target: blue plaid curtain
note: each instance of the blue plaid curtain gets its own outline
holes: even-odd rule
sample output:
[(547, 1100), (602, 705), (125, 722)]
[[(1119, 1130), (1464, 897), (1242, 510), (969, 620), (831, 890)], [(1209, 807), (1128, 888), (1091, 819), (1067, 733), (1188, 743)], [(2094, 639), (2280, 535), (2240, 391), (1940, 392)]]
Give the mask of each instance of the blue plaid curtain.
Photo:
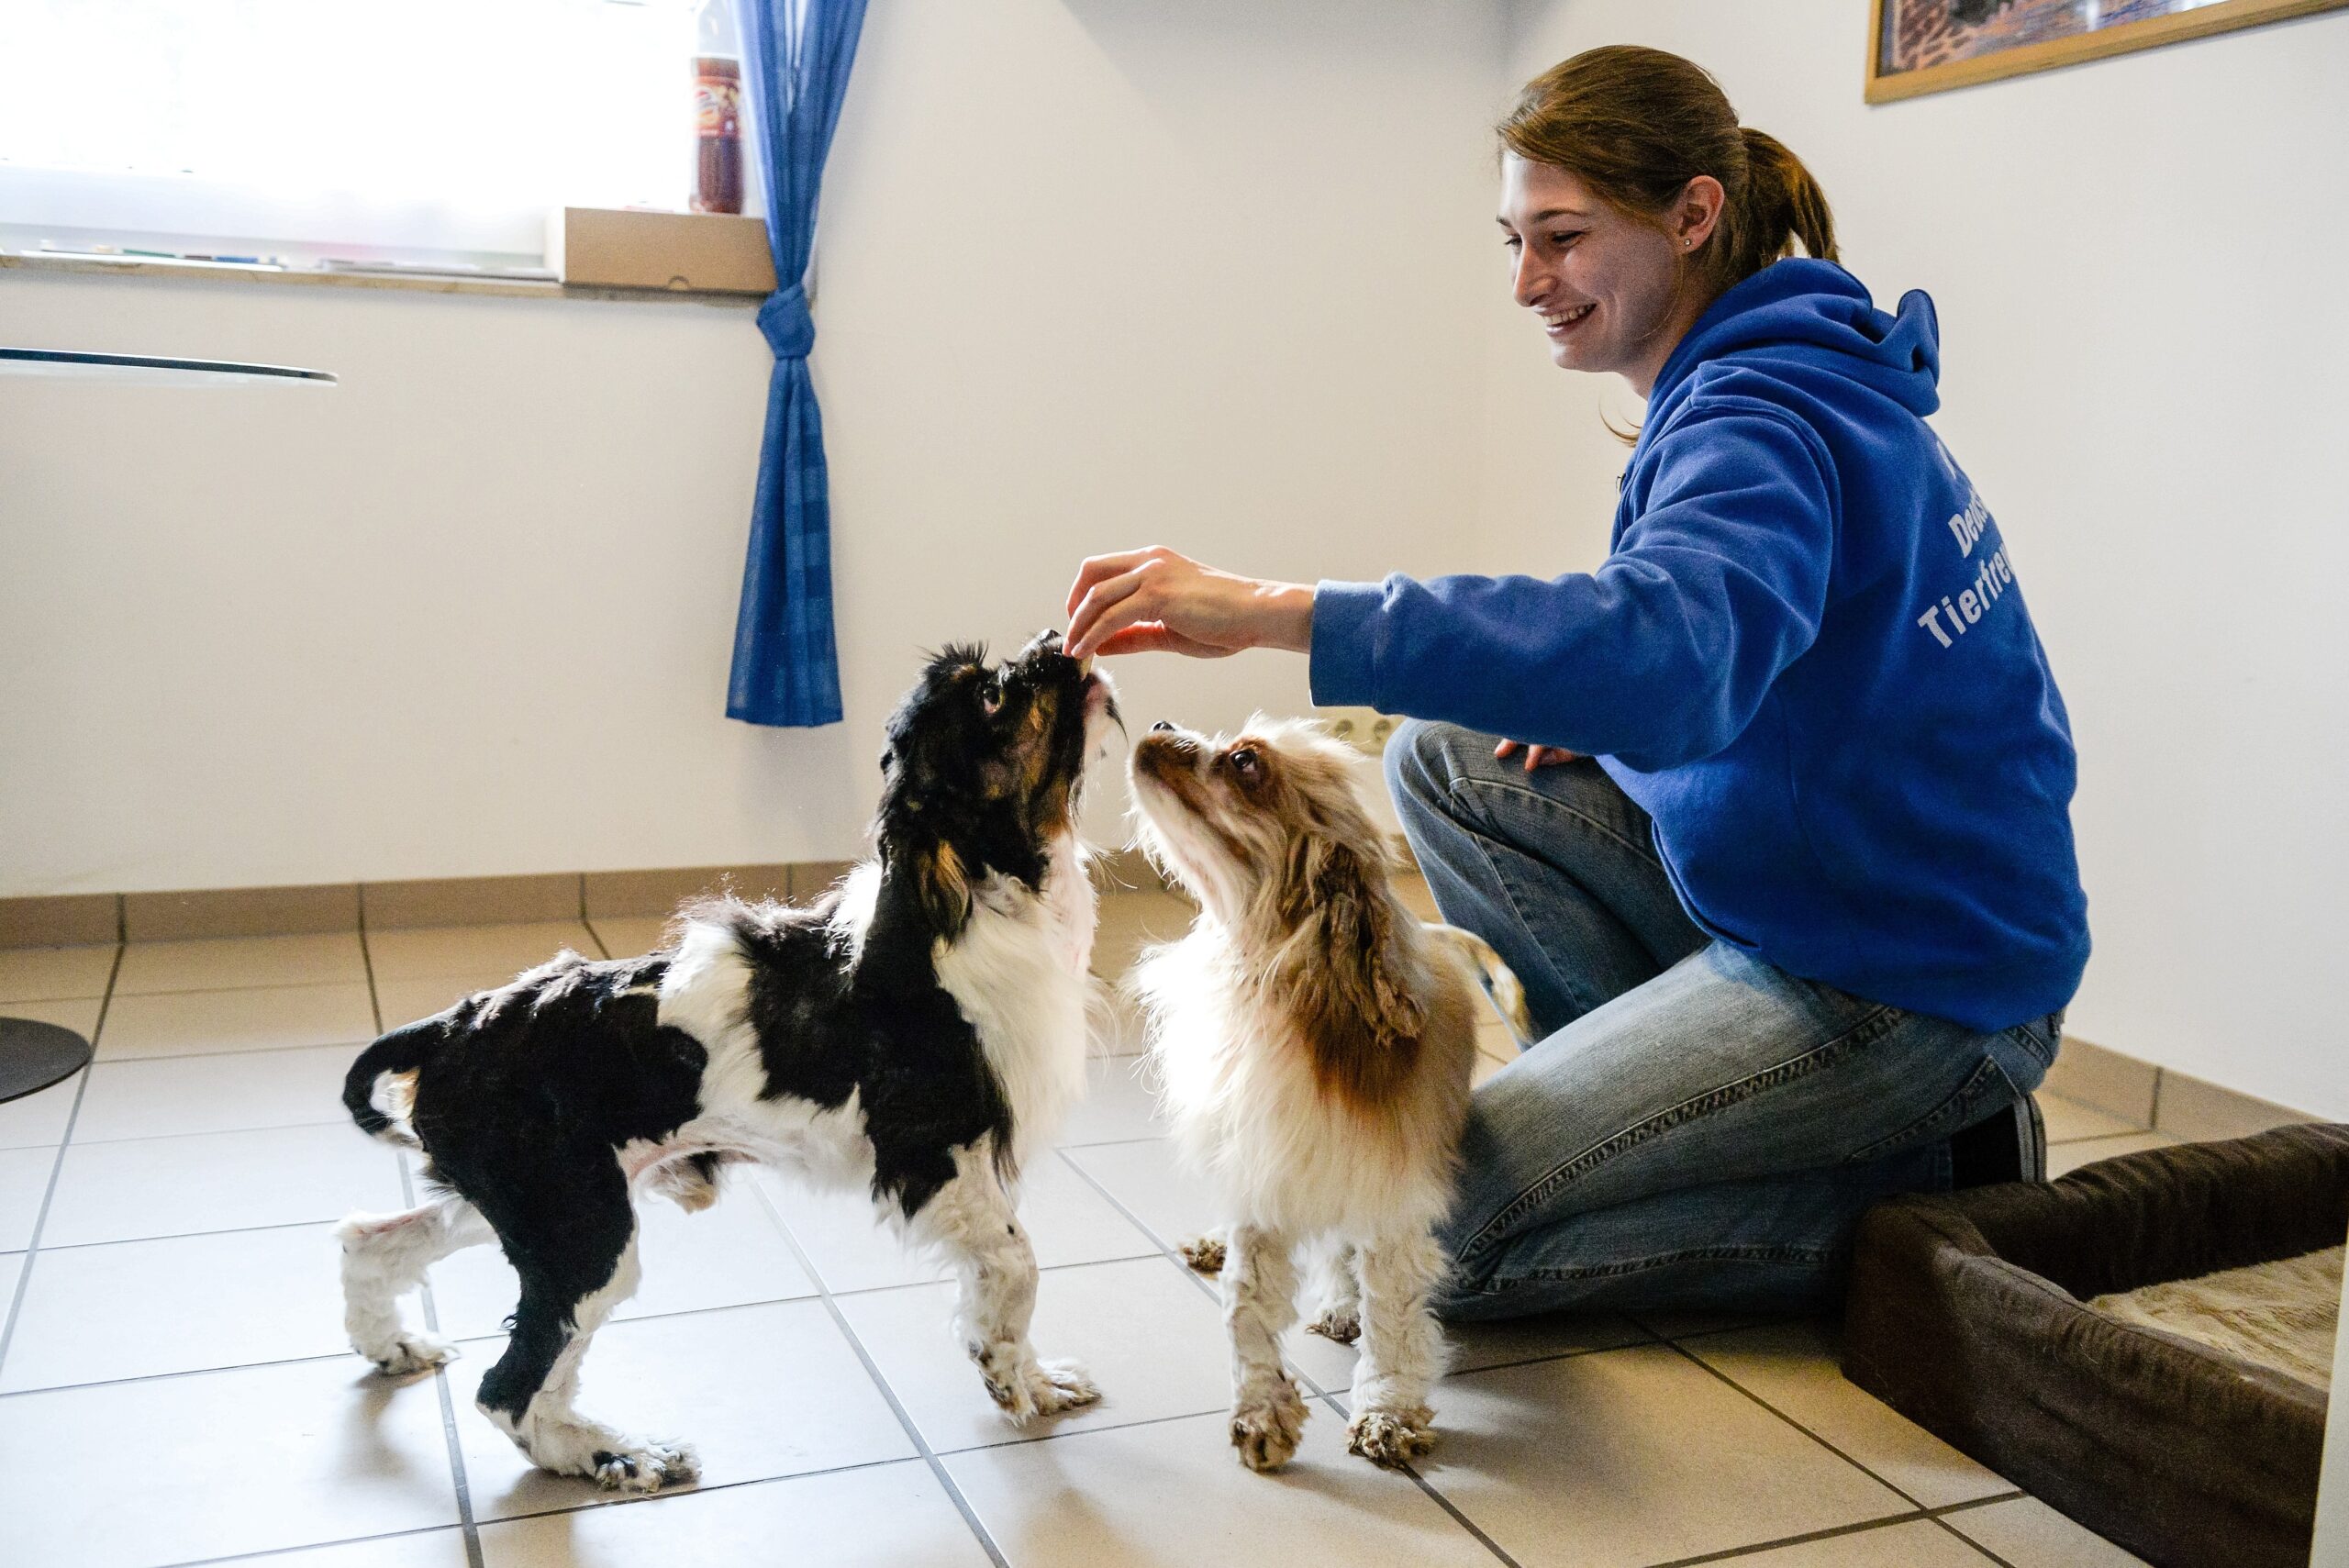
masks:
[(820, 415), (807, 363), (815, 335), (805, 291), (823, 169), (843, 99), (867, 0), (737, 0), (743, 42), (747, 117), (758, 148), (778, 289), (759, 310), (758, 322), (774, 355), (727, 708), (731, 718), (766, 725), (807, 727), (839, 722), (841, 713), (830, 584), (828, 479)]

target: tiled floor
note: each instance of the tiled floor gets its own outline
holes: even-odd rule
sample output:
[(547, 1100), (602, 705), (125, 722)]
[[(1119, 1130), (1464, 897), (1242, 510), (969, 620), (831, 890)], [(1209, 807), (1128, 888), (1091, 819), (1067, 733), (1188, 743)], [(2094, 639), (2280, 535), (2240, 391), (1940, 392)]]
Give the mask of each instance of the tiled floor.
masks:
[[(1341, 1451), (1352, 1351), (1298, 1334), (1291, 1355), (1319, 1403), (1297, 1462), (1269, 1479), (1241, 1470), (1223, 1438), (1226, 1355), (1213, 1293), (1169, 1252), (1212, 1217), (1203, 1192), (1174, 1164), (1138, 1071), (1139, 1029), (1128, 1007), (1104, 1006), (1091, 1097), (1030, 1183), (1024, 1207), (1045, 1270), (1036, 1323), (1041, 1349), (1087, 1360), (1107, 1398), (1034, 1432), (1004, 1425), (954, 1345), (937, 1273), (875, 1232), (860, 1203), (826, 1198), (761, 1173), (701, 1217), (646, 1205), (645, 1286), (595, 1342), (584, 1404), (616, 1423), (696, 1440), (707, 1469), (699, 1489), (627, 1504), (533, 1471), (470, 1406), (473, 1382), (495, 1357), (513, 1279), (493, 1249), (464, 1252), (434, 1271), (427, 1308), (465, 1352), (442, 1376), (396, 1385), (373, 1376), (342, 1342), (330, 1224), (351, 1208), (396, 1208), (414, 1193), (414, 1170), (348, 1127), (337, 1093), (359, 1042), (568, 945), (590, 952), (639, 951), (660, 922), (607, 922), (0, 952), (0, 1007), (95, 1033), (98, 1059), (72, 1082), (0, 1109), (0, 1554), (11, 1568), (193, 1563), (261, 1553), (283, 1568), (521, 1568), (525, 1565), (795, 1562), (1091, 1568), (1207, 1562), (1646, 1565), (1731, 1560), (1763, 1568), (2120, 1565), (2132, 1562), (1843, 1383), (1820, 1329), (1671, 1317), (1536, 1321), (1455, 1334), (1455, 1370), (1439, 1396), (1443, 1442), (1416, 1475), (1381, 1473)], [(1188, 918), (1174, 898), (1134, 892), (1108, 901), (1100, 951), (1105, 972)], [(2058, 1169), (2143, 1145), (2151, 1136), (2081, 1106), (2046, 1105)], [(1497, 1021), (1486, 1040), (1488, 1071), (1510, 1048)]]

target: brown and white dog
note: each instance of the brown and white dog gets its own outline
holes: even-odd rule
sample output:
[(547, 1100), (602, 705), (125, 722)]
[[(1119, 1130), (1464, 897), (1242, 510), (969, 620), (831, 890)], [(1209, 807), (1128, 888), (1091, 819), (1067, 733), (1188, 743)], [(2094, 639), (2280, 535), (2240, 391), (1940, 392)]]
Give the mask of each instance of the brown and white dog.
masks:
[(1314, 1248), (1333, 1258), (1334, 1292), (1316, 1329), (1361, 1342), (1349, 1448), (1384, 1465), (1426, 1451), (1432, 1440), (1430, 1390), (1442, 1370), (1443, 1343), (1428, 1301), (1447, 1264), (1431, 1231), (1452, 1198), (1458, 1139), (1469, 1102), (1478, 999), (1463, 958), (1486, 966), (1504, 1008), (1522, 1014), (1518, 983), (1482, 940), (1449, 927), (1423, 926), (1392, 892), (1397, 860), (1363, 800), (1354, 751), (1305, 722), (1256, 719), (1236, 736), (1206, 737), (1161, 722), (1137, 744), (1129, 765), (1144, 849), (1201, 906), (1189, 934), (1147, 957), (1134, 982), (1148, 1009), (1163, 1102), (1185, 1156), (1212, 1180), (1227, 1223), (1220, 1273), (1235, 1363), (1231, 1440), (1250, 1468), (1275, 1469), (1295, 1453), (1307, 1407), (1283, 1369), (1278, 1340), (1296, 1318), (1296, 1251)]

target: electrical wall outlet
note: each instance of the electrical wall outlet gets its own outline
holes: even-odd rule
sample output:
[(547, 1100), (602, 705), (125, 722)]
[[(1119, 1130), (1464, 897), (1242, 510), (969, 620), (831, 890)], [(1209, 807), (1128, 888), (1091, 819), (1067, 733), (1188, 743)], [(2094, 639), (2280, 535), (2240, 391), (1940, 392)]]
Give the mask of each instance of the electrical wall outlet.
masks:
[(1399, 721), (1394, 717), (1366, 707), (1316, 707), (1313, 714), (1329, 730), (1331, 735), (1368, 755), (1382, 755)]

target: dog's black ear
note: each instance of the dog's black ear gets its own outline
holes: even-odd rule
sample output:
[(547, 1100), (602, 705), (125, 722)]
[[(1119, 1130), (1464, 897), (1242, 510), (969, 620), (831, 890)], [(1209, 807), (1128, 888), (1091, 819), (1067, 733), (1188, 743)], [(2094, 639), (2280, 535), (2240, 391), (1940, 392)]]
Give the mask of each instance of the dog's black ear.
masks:
[(968, 921), (973, 905), (968, 873), (963, 856), (945, 840), (924, 837), (913, 842), (884, 846), (882, 907), (895, 910), (900, 925), (907, 918), (918, 919), (925, 933), (924, 940), (940, 937), (951, 941), (959, 937)]
[(1344, 840), (1313, 832), (1292, 844), (1276, 897), (1281, 919), (1295, 937), (1286, 945), (1283, 981), (1292, 1012), (1314, 1053), (1317, 1076), (1324, 1084), (1364, 1100), (1379, 1100), (1408, 1073), (1426, 1024), (1425, 1011), (1406, 975), (1385, 867)]
[(970, 917), (972, 901), (967, 867), (951, 841), (941, 840), (915, 850), (913, 870), (922, 904), (937, 933), (950, 940), (960, 936)]

